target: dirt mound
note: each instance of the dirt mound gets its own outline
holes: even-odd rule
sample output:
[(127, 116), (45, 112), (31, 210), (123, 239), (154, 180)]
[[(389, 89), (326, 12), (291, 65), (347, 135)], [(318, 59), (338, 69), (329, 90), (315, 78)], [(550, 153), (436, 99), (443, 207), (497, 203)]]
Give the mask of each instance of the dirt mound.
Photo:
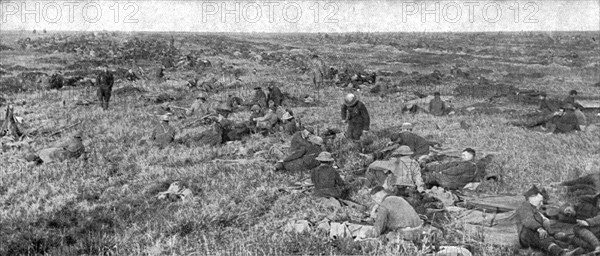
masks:
[(42, 63), (58, 64), (63, 65), (65, 65), (69, 62), (65, 59), (63, 59), (56, 57), (53, 56), (49, 57), (39, 58), (36, 60)]
[(41, 76), (46, 75), (46, 73), (36, 71), (34, 72), (22, 72), (17, 76), (25, 80), (33, 82), (37, 81)]
[(65, 69), (74, 70), (84, 70), (95, 69), (100, 66), (107, 63), (103, 61), (99, 60), (80, 60), (82, 61), (78, 61), (71, 65), (66, 66)]
[(10, 47), (3, 44), (0, 44), (0, 51), (14, 50), (14, 49)]
[(0, 79), (0, 91), (8, 94), (21, 92), (26, 91), (27, 84), (24, 80), (24, 79), (17, 77), (6, 77)]
[(7, 66), (6, 70), (11, 71), (25, 71), (30, 70), (32, 69), (19, 65), (16, 65), (8, 67)]
[(145, 90), (137, 87), (131, 86), (124, 86), (126, 87), (119, 88), (113, 91), (113, 94), (116, 95), (122, 96), (133, 95), (141, 94), (146, 92)]
[(506, 97), (511, 97), (516, 95), (519, 90), (515, 87), (511, 85), (491, 83), (486, 80), (481, 80), (474, 84), (462, 84), (455, 88), (455, 91), (458, 96), (477, 98)]

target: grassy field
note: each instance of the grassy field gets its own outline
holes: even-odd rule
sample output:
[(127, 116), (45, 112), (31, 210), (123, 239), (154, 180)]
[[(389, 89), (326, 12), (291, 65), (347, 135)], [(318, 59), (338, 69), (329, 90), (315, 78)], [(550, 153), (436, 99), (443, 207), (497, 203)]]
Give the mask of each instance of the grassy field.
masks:
[[(25, 86), (20, 93), (3, 83), (1, 96), (15, 105), (15, 115), (23, 117), (25, 131), (51, 131), (76, 123), (80, 124), (53, 137), (31, 136), (31, 142), (20, 148), (3, 147), (0, 156), (0, 242), (0, 255), (36, 254), (67, 255), (268, 255), (310, 254), (377, 255), (414, 255), (423, 251), (409, 244), (396, 241), (372, 240), (362, 242), (331, 240), (317, 232), (298, 234), (283, 231), (287, 221), (303, 219), (316, 223), (326, 218), (336, 221), (351, 220), (357, 213), (349, 209), (334, 212), (309, 194), (280, 192), (278, 188), (297, 180), (298, 176), (272, 171), (275, 155), (265, 154), (259, 159), (251, 154), (282, 144), (291, 138), (279, 135), (268, 137), (253, 135), (242, 142), (230, 143), (216, 148), (175, 145), (162, 149), (140, 145), (139, 141), (148, 137), (152, 127), (164, 111), (159, 105), (143, 101), (138, 95), (114, 95), (109, 111), (102, 111), (99, 105), (82, 106), (74, 104), (79, 100), (95, 98), (94, 87), (66, 87), (58, 91), (37, 90)], [(547, 91), (550, 97), (562, 98), (573, 88), (581, 95), (599, 95), (600, 88), (591, 86), (600, 81), (599, 33), (519, 33), (495, 34), (475, 33), (470, 34), (351, 34), (327, 35), (213, 35), (175, 34), (176, 46), (184, 52), (204, 50), (200, 57), (237, 69), (243, 87), (210, 95), (211, 100), (223, 100), (229, 93), (248, 98), (252, 88), (270, 81), (279, 81), (282, 90), (298, 97), (304, 94), (315, 95), (302, 56), (274, 62), (258, 61), (252, 56), (265, 52), (283, 52), (291, 56), (312, 52), (319, 54), (329, 66), (361, 68), (387, 74), (396, 72), (429, 74), (436, 69), (447, 76), (454, 66), (469, 71), (472, 78), (484, 77), (497, 83)], [(370, 111), (374, 131), (410, 122), (416, 123), (415, 132), (453, 148), (471, 147), (497, 154), (487, 172), (501, 176), (500, 183), (488, 192), (520, 194), (533, 183), (545, 186), (587, 173), (600, 171), (600, 138), (598, 132), (560, 135), (548, 135), (511, 126), (506, 123), (537, 106), (509, 102), (505, 105), (516, 110), (518, 114), (433, 116), (401, 114), (402, 100), (410, 98), (416, 92), (428, 94), (437, 91), (450, 96), (456, 87), (471, 80), (446, 77), (437, 84), (415, 86), (400, 77), (380, 75), (379, 82), (400, 88), (397, 94), (378, 95), (363, 91), (357, 93)], [(17, 50), (0, 50), (1, 68), (7, 71), (19, 64), (30, 71), (60, 69), (64, 71), (93, 72), (80, 64), (92, 58), (69, 53), (20, 50), (15, 40), (33, 35), (2, 32), (1, 44)], [(172, 105), (189, 107), (196, 93), (180, 85), (192, 75), (202, 78), (215, 74), (226, 83), (233, 80), (231, 73), (214, 67), (201, 72), (166, 70), (168, 81), (160, 83), (151, 81), (117, 82), (114, 89), (130, 86), (142, 87), (152, 93), (165, 92), (180, 96)], [(306, 124), (318, 128), (343, 128), (339, 115), (341, 100), (348, 89), (329, 87), (319, 93), (319, 101), (312, 107), (289, 106)], [(25, 154), (42, 149), (68, 137), (76, 130), (83, 131), (88, 161), (76, 160), (31, 167), (19, 159)], [(461, 231), (460, 223), (449, 224), (454, 232), (441, 239), (442, 244), (469, 244), (476, 255), (513, 255), (512, 249), (495, 247)], [(356, 147), (337, 138), (332, 150), (345, 180), (358, 179), (351, 173), (364, 166)], [(158, 192), (166, 190), (172, 181), (181, 181), (194, 192), (192, 202), (173, 202), (157, 199)], [(116, 42), (132, 38), (170, 40), (166, 34), (115, 34), (109, 39)], [(203, 126), (181, 129), (189, 120), (179, 119), (171, 122), (180, 135), (209, 129)], [(455, 95), (454, 106), (459, 107), (486, 100)], [(225, 165), (211, 160), (239, 158), (257, 159), (247, 164)], [(363, 188), (357, 186), (351, 198), (371, 207)], [(473, 125), (470, 129), (438, 129), (460, 121)], [(567, 200), (565, 190), (552, 190), (554, 199)], [(232, 120), (246, 120), (248, 112), (233, 114)], [(386, 143), (385, 138), (376, 138), (371, 150)], [(111, 69), (128, 68), (127, 63), (111, 63)], [(249, 150), (247, 157), (235, 153), (240, 146)], [(595, 113), (587, 113), (589, 122), (600, 122)], [(144, 68), (157, 67), (156, 62), (140, 62)], [(3, 79), (17, 75), (20, 71), (12, 69)]]

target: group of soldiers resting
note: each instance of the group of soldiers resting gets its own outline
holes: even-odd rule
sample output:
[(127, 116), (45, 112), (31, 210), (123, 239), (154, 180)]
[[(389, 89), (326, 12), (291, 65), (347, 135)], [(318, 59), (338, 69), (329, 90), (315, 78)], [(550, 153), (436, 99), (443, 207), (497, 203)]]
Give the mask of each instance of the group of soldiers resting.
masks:
[[(600, 254), (600, 241), (597, 239), (600, 234), (600, 193), (593, 196), (583, 196), (574, 201), (576, 203), (567, 203), (560, 207), (558, 216), (552, 216), (557, 221), (574, 224), (573, 229), (573, 235), (568, 235), (564, 232), (555, 232), (551, 227), (551, 221), (542, 209), (542, 205), (545, 199), (544, 193), (534, 186), (524, 193), (525, 201), (516, 211), (516, 222), (518, 230), (518, 236), (521, 246), (535, 248), (546, 252), (554, 256), (585, 255), (596, 255)], [(574, 249), (565, 249), (570, 247), (577, 247)]]
[(582, 111), (584, 107), (576, 102), (577, 92), (576, 90), (571, 90), (568, 96), (562, 101), (550, 101), (545, 93), (540, 93), (540, 102), (539, 109), (534, 113), (530, 114), (528, 119), (524, 122), (514, 122), (513, 125), (522, 126), (529, 128), (539, 127), (544, 131), (552, 133), (569, 133), (575, 131), (581, 131), (587, 123), (586, 118)]
[[(476, 161), (476, 152), (471, 148), (463, 149), (460, 160), (440, 162), (433, 161), (436, 156), (429, 148), (440, 145), (415, 134), (411, 123), (403, 123), (399, 131), (389, 135), (390, 142), (386, 147), (371, 154), (359, 154), (369, 163), (365, 175), (367, 181), (364, 185), (371, 188), (370, 195), (375, 204), (369, 215), (375, 223), (368, 236), (377, 237), (386, 233), (394, 233), (407, 240), (416, 241), (422, 238), (424, 222), (411, 204), (402, 195), (409, 191), (413, 193), (423, 193), (433, 186), (437, 186), (452, 190), (459, 189), (470, 183), (482, 181), (485, 177), (486, 158)], [(302, 173), (309, 172), (316, 196), (349, 199), (352, 187), (338, 173), (333, 154), (324, 149), (331, 146), (310, 127), (304, 127), (291, 110), (285, 108), (285, 97), (277, 86), (269, 83), (267, 95), (261, 87), (256, 87), (254, 99), (246, 104), (230, 96), (227, 102), (213, 109), (207, 107), (205, 95), (199, 94), (195, 103), (186, 111), (186, 115), (214, 116), (214, 127), (205, 131), (195, 140), (207, 140), (202, 144), (217, 145), (229, 140), (235, 140), (253, 132), (266, 135), (279, 132), (292, 136), (288, 156), (274, 164), (275, 171)], [(564, 242), (550, 236), (546, 227), (547, 219), (539, 209), (544, 198), (536, 187), (525, 193), (526, 201), (517, 212), (520, 242), (523, 246), (536, 248), (548, 251), (554, 255), (577, 255), (585, 249), (566, 250)], [(365, 133), (369, 134), (371, 120), (367, 106), (354, 94), (346, 94), (341, 105), (340, 117), (347, 126), (344, 136), (350, 142), (357, 145)], [(553, 124), (553, 131), (566, 132), (580, 129), (575, 111), (578, 107), (574, 99), (577, 92), (573, 92), (562, 107), (564, 112), (556, 113), (555, 109), (548, 106), (543, 96), (538, 119), (526, 125)], [(571, 210), (565, 214), (576, 214), (578, 225), (575, 234), (586, 243), (586, 248), (600, 253), (600, 243), (597, 238), (600, 228), (599, 210), (582, 220), (577, 211)], [(170, 115), (165, 115), (152, 132), (149, 139), (153, 144), (164, 147), (176, 141), (176, 131), (169, 123)], [(77, 132), (71, 141), (55, 148), (46, 154), (58, 159), (77, 158), (83, 153), (82, 134)], [(114, 78), (106, 65), (97, 76), (98, 96), (103, 109), (108, 110)], [(429, 107), (429, 113), (437, 116), (449, 114), (452, 110), (440, 98), (437, 92)], [(229, 114), (244, 107), (251, 112), (248, 121), (237, 123), (227, 119)], [(317, 85), (323, 80), (316, 76), (313, 81)], [(597, 200), (593, 207), (599, 207)], [(134, 74), (128, 77), (134, 79)]]

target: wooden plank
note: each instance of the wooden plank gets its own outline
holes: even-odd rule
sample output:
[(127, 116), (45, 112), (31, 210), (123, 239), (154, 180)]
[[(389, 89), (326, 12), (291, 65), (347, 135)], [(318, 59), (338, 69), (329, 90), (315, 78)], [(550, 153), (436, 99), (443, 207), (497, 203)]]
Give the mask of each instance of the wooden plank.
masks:
[(600, 100), (577, 100), (576, 102), (583, 106), (586, 109), (600, 109)]
[(510, 211), (515, 210), (521, 205), (524, 200), (524, 197), (520, 195), (516, 196), (496, 196), (463, 198), (465, 207), (469, 208), (480, 209), (485, 210), (489, 212), (506, 212)]

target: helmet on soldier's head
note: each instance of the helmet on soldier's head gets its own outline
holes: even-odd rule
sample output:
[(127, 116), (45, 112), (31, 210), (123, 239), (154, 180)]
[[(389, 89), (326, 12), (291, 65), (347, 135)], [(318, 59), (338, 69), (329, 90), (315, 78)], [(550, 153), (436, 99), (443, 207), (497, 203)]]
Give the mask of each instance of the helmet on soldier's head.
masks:
[(347, 106), (351, 106), (355, 105), (358, 101), (358, 97), (355, 95), (351, 93), (350, 93), (346, 95), (344, 99), (344, 104)]
[(412, 131), (413, 127), (413, 125), (411, 123), (407, 122), (406, 122), (402, 124), (400, 129), (403, 131), (408, 130), (408, 131)]
[(81, 131), (77, 131), (73, 136), (75, 138), (82, 138), (83, 135)]
[(260, 106), (255, 104), (255, 106), (254, 104), (251, 108), (251, 111), (257, 111), (261, 110)]

